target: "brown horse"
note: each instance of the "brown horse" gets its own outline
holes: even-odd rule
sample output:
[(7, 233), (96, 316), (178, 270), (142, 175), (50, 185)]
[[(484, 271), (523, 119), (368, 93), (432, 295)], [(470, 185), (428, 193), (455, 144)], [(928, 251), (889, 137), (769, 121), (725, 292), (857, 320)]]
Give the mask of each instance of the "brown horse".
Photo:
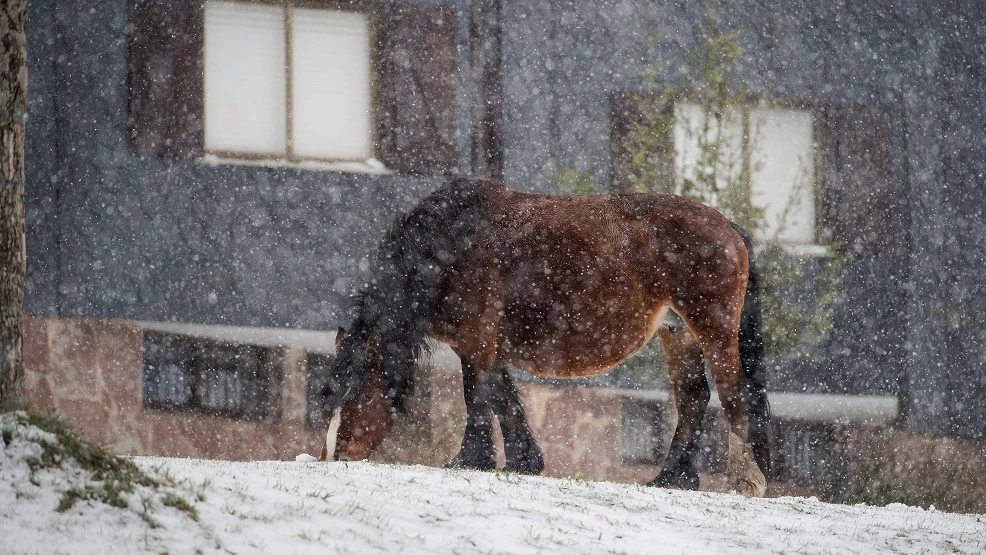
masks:
[(545, 378), (573, 378), (603, 373), (630, 357), (657, 332), (664, 343), (679, 421), (664, 466), (651, 485), (695, 489), (699, 483), (694, 461), (702, 418), (710, 396), (705, 366), (712, 375), (731, 428), (728, 470), (736, 490), (747, 495), (763, 495), (769, 470), (768, 431), (769, 412), (764, 385), (757, 278), (749, 238), (716, 210), (678, 196), (657, 194), (577, 195), (547, 196), (514, 191), (495, 181), (454, 179), (397, 220), (381, 243), (372, 282), (357, 297), (351, 329), (340, 337), (336, 359), (323, 394), (325, 409), (334, 411), (324, 459), (364, 459), (389, 433), (395, 415), (405, 410), (414, 375), (414, 364), (428, 336), (446, 342), (461, 359), (467, 422), (461, 448), (449, 465), (491, 470), (495, 463), (491, 417), (498, 418), (503, 434), (507, 470), (537, 474), (543, 469), (543, 457), (529, 428), (516, 389), (507, 370), (507, 364)]

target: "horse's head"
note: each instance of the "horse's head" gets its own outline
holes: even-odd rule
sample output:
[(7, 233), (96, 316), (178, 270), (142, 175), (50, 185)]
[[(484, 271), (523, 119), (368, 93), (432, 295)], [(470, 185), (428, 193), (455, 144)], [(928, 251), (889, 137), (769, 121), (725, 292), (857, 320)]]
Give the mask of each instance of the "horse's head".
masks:
[(362, 339), (348, 334), (340, 328), (336, 341), (336, 357), (331, 369), (329, 380), (322, 392), (324, 407), (332, 413), (321, 460), (364, 460), (386, 437), (394, 425), (393, 413), (385, 397), (385, 387), (383, 375), (380, 369), (379, 338)]

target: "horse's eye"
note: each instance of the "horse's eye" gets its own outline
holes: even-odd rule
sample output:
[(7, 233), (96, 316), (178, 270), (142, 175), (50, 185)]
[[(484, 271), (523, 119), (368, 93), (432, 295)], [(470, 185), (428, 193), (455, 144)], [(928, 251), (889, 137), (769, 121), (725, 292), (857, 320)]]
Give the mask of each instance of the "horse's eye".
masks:
[(343, 391), (342, 384), (337, 380), (333, 378), (326, 380), (322, 387), (321, 393), (323, 398), (332, 398), (336, 396), (339, 392)]
[(331, 396), (337, 384), (335, 384), (331, 381), (324, 383), (321, 392), (323, 397)]

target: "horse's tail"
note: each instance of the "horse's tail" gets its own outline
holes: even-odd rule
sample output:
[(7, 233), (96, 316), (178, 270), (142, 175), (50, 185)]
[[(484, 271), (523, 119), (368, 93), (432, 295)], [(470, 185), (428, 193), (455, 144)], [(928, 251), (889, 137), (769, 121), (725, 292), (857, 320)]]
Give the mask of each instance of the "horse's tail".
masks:
[(739, 332), (739, 345), (741, 364), (744, 376), (743, 398), (747, 401), (749, 429), (748, 439), (752, 447), (755, 459), (766, 477), (770, 479), (771, 462), (770, 451), (770, 409), (766, 391), (766, 368), (764, 362), (764, 346), (762, 332), (762, 321), (760, 291), (760, 277), (754, 262), (754, 249), (750, 236), (734, 223), (733, 228), (741, 235), (748, 252), (749, 272)]
[(470, 179), (453, 178), (445, 185), (419, 202), (409, 213), (398, 217), (380, 243), (376, 269), (370, 285), (360, 299), (357, 319), (363, 320), (380, 335), (380, 366), (387, 388), (386, 397), (391, 407), (398, 412), (406, 412), (408, 395), (413, 387), (415, 361), (425, 348), (425, 337), (436, 311), (437, 289), (440, 276), (457, 263), (468, 245), (469, 237), (483, 217), (484, 209), (479, 191)]

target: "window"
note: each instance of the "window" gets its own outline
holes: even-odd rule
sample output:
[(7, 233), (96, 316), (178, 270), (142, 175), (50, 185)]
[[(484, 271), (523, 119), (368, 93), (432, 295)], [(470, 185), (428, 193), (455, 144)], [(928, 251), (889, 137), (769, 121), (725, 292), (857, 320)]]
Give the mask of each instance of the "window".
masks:
[[(732, 177), (738, 178), (743, 171), (749, 175), (749, 185), (753, 204), (765, 209), (767, 237), (778, 236), (782, 242), (790, 244), (812, 244), (816, 241), (815, 216), (815, 173), (814, 114), (807, 109), (766, 107), (747, 107), (724, 118), (724, 127), (720, 132), (726, 150), (725, 157), (739, 157), (725, 160)], [(699, 155), (700, 134), (704, 121), (702, 106), (689, 103), (678, 103), (675, 108), (674, 143), (676, 156), (675, 167), (678, 176), (693, 178)], [(717, 130), (709, 130), (710, 135)]]
[(255, 421), (272, 422), (278, 420), (280, 409), (280, 381), (272, 350), (268, 348), (227, 343), (188, 336), (146, 331), (144, 337), (143, 402), (146, 407), (169, 410), (188, 410)]
[(204, 83), (205, 103), (205, 147), (207, 151), (230, 155), (264, 155), (327, 160), (365, 160), (372, 157), (371, 68), (371, 41), (369, 16), (365, 13), (231, 2), (209, 1), (205, 7)]
[[(454, 169), (457, 159), (456, 122), (457, 82), (456, 9), (448, 6), (404, 5), (367, 0), (348, 3), (318, 2), (187, 0), (131, 0), (130, 128), (137, 155), (196, 157), (211, 153), (226, 161), (259, 160), (277, 164), (304, 161), (347, 162), (341, 169), (358, 167), (350, 163), (379, 159), (389, 170), (420, 174), (439, 174)], [(377, 164), (363, 164), (364, 171), (381, 167)]]
[(773, 448), (776, 479), (821, 488), (828, 491), (837, 490), (849, 475), (847, 465), (846, 425), (834, 422), (813, 422), (796, 420), (776, 419)]
[[(728, 162), (734, 172), (747, 172), (753, 204), (766, 208), (768, 236), (784, 224), (780, 239), (790, 245), (806, 245), (833, 240), (843, 242), (855, 253), (877, 256), (890, 251), (896, 217), (892, 147), (892, 113), (883, 106), (798, 102), (784, 102), (782, 98), (773, 106), (749, 104), (726, 118), (722, 134), (728, 151), (738, 154)], [(673, 125), (651, 137), (653, 151), (647, 158), (658, 181), (665, 183), (694, 175), (701, 116), (701, 107), (684, 99), (660, 107), (664, 114), (674, 114)], [(611, 141), (612, 185), (615, 190), (628, 190), (635, 179), (627, 146), (639, 123), (645, 120), (641, 105), (653, 105), (653, 94), (617, 92), (611, 96)]]

